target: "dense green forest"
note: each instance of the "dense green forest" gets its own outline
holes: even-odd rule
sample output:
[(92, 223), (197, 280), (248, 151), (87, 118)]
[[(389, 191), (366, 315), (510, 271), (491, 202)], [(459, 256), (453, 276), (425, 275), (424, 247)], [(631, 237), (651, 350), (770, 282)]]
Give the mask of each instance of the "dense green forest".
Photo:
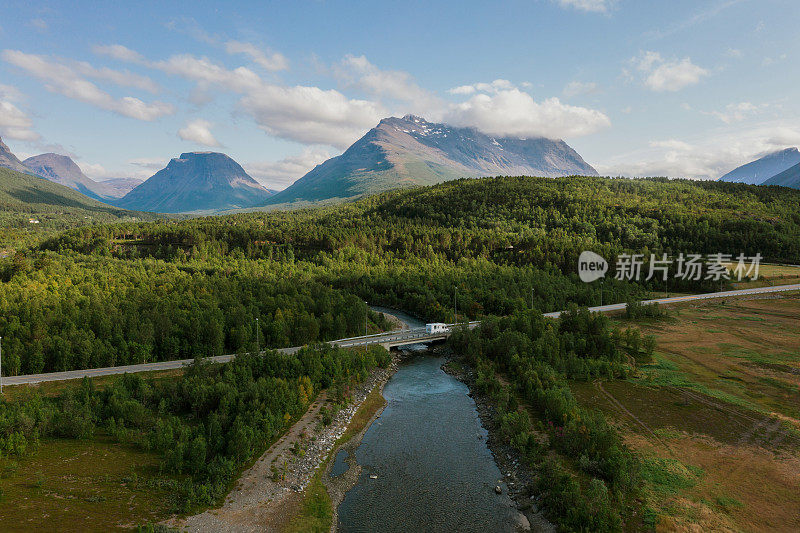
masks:
[(632, 513), (641, 483), (637, 460), (600, 412), (581, 407), (571, 392), (566, 379), (588, 379), (625, 377), (636, 361), (650, 359), (654, 346), (652, 338), (640, 339), (638, 330), (614, 330), (606, 316), (572, 308), (558, 319), (546, 319), (537, 311), (519, 311), (506, 318), (488, 317), (477, 329), (456, 331), (448, 341), (455, 354), (461, 355), (477, 372), (476, 388), (495, 402), (502, 437), (523, 453), (527, 461), (539, 471), (536, 484), (528, 489), (540, 496), (549, 518), (568, 531), (620, 531), (624, 522), (632, 525)]
[(104, 389), (98, 391), (88, 377), (78, 386), (70, 386), (57, 398), (44, 397), (34, 392), (29, 398), (14, 402), (0, 401), (0, 457), (19, 458), (34, 452), (42, 438), (90, 438), (94, 433), (110, 434), (118, 441), (158, 454), (161, 458), (162, 478), (154, 481), (169, 486), (175, 498), (175, 511), (184, 512), (208, 506), (227, 493), (232, 482), (245, 465), (261, 455), (307, 408), (321, 389), (332, 389), (331, 397), (340, 404), (346, 402), (350, 385), (364, 379), (373, 368), (389, 364), (389, 353), (381, 347), (373, 346), (368, 350), (348, 350), (322, 345), (306, 347), (290, 357), (272, 350), (260, 355), (240, 355), (227, 364), (213, 364), (198, 360), (179, 377), (167, 379), (144, 379), (135, 374), (126, 374)]
[[(304, 211), (239, 214), (219, 217), (96, 225), (70, 229), (0, 261), (0, 332), (7, 348), (2, 371), (10, 374), (232, 353), (252, 346), (257, 335), (266, 346), (280, 347), (362, 333), (365, 302), (402, 309), (426, 320), (452, 321), (454, 305), (462, 318), (509, 314), (524, 307), (549, 311), (567, 308), (568, 304), (589, 305), (642, 298), (665, 285), (607, 280), (586, 285), (575, 275), (577, 258), (582, 250), (591, 249), (612, 260), (618, 253), (761, 253), (767, 261), (797, 261), (800, 256), (800, 220), (797, 191), (728, 183), (571, 177), (559, 179), (510, 177), (452, 181), (436, 186), (384, 194), (335, 207)], [(670, 291), (719, 290), (719, 283), (668, 281)], [(372, 331), (381, 327), (374, 314)], [(255, 318), (261, 328), (256, 336)]]
[[(606, 318), (577, 308), (615, 301), (633, 302), (665, 287), (663, 283), (620, 281), (610, 277), (601, 283), (582, 283), (576, 273), (577, 256), (589, 249), (612, 261), (620, 253), (762, 254), (765, 261), (800, 262), (800, 191), (728, 183), (571, 177), (560, 179), (506, 177), (455, 182), (379, 195), (341, 206), (291, 212), (245, 213), (218, 217), (86, 224), (79, 211), (52, 212), (62, 229), (25, 237), (12, 253), (0, 259), (0, 334), (3, 338), (3, 375), (198, 357), (198, 361), (179, 378), (153, 381), (126, 375), (100, 391), (88, 380), (53, 399), (34, 395), (19, 402), (0, 402), (0, 454), (24, 457), (43, 437), (84, 438), (98, 432), (160, 455), (164, 483), (172, 488), (180, 512), (207, 506), (224, 494), (239, 471), (279, 436), (323, 388), (342, 401), (348, 386), (389, 361), (386, 350), (348, 351), (316, 343), (358, 334), (389, 328), (384, 317), (369, 310), (368, 304), (399, 308), (430, 321), (460, 320), (483, 319), (479, 329), (456, 333), (449, 342), (477, 370), (477, 387), (495, 401), (503, 438), (522, 451), (540, 475), (535, 488), (552, 520), (566, 530), (616, 530), (639, 525), (634, 517), (640, 483), (638, 460), (600, 414), (577, 405), (567, 381), (622, 377), (653, 350), (653, 339), (612, 329)], [(668, 290), (676, 292), (719, 290), (720, 282), (669, 280)], [(258, 339), (261, 348), (311, 344), (292, 357), (268, 350), (263, 357), (252, 356)], [(242, 354), (226, 365), (202, 363), (199, 358), (222, 353)], [(631, 303), (629, 316), (652, 316), (655, 310)], [(543, 318), (542, 311), (569, 309), (559, 320)]]

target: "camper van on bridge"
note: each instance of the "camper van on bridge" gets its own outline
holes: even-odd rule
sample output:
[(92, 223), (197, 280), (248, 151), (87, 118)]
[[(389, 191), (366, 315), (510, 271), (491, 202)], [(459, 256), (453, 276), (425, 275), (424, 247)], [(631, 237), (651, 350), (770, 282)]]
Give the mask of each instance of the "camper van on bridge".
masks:
[(426, 326), (426, 333), (429, 334), (445, 333), (449, 332), (449, 328), (447, 324), (441, 323), (427, 323)]

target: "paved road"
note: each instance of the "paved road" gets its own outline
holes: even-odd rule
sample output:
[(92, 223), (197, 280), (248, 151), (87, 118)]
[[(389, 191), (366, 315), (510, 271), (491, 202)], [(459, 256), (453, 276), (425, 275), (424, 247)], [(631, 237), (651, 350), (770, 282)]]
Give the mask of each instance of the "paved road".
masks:
[[(40, 382), (79, 379), (85, 376), (98, 376), (161, 370), (176, 369), (192, 363), (193, 359), (187, 359), (132, 365), (40, 374), (3, 377), (3, 385), (31, 384)], [(445, 339), (447, 334), (428, 335), (423, 327), (393, 332), (376, 334), (333, 341), (330, 343), (343, 347), (353, 347), (374, 344), (379, 344), (389, 347)], [(787, 285), (726, 291), (695, 295), (679, 296), (645, 301), (644, 303), (668, 304), (707, 299), (732, 297), (800, 290), (800, 284)], [(625, 310), (626, 303), (619, 303), (588, 308), (595, 312), (603, 312)], [(215, 362), (228, 362), (236, 355), (223, 355), (208, 358)], [(288, 354), (296, 352), (300, 347), (278, 349), (278, 351)], [(563, 311), (545, 313), (545, 316), (557, 318)], [(471, 322), (468, 327), (474, 327), (480, 322)]]
[[(792, 284), (790, 285), (785, 285), (726, 291), (722, 291), (713, 293), (680, 296), (643, 301), (642, 304), (649, 304), (653, 303), (662, 304), (671, 304), (697, 300), (743, 296), (751, 295), (800, 290), (800, 284)], [(622, 310), (626, 308), (627, 303), (619, 303), (600, 306), (590, 307), (589, 310), (595, 312), (604, 312)], [(544, 316), (558, 318), (563, 311), (556, 311), (558, 312), (546, 313)]]

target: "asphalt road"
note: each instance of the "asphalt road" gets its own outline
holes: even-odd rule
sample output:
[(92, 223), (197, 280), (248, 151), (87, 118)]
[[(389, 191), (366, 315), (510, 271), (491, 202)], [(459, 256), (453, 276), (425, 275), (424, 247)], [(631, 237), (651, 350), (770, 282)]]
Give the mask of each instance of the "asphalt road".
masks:
[[(98, 376), (161, 370), (177, 369), (194, 362), (190, 359), (150, 363), (40, 374), (2, 377), (2, 385), (14, 385), (75, 379)], [(428, 335), (423, 327), (394, 332), (384, 333), (338, 340), (330, 342), (343, 347), (351, 347), (376, 344), (403, 345), (445, 338), (446, 334)], [(786, 285), (736, 290), (694, 295), (679, 296), (645, 301), (641, 303), (671, 304), (697, 300), (732, 297), (800, 290), (800, 284)], [(588, 308), (592, 311), (599, 312), (625, 310), (626, 303), (619, 303)], [(223, 355), (209, 358), (211, 362), (228, 362), (236, 355)], [(288, 354), (296, 352), (300, 347), (278, 349), (278, 351)], [(545, 313), (544, 316), (558, 318), (563, 311)], [(469, 326), (474, 328), (479, 322), (471, 322)]]
[[(698, 300), (742, 296), (800, 290), (800, 284), (787, 285), (735, 290), (693, 295), (680, 296), (642, 301), (643, 304), (670, 304)], [(619, 303), (600, 306), (590, 307), (589, 310), (595, 312), (604, 312), (622, 310), (626, 308), (627, 303)], [(543, 316), (558, 318), (564, 311), (556, 311), (558, 312), (547, 313)]]

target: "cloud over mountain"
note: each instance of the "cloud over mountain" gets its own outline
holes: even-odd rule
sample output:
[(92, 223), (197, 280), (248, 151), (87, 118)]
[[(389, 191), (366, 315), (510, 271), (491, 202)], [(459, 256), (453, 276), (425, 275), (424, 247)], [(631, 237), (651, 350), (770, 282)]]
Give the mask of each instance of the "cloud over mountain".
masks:
[(217, 147), (221, 146), (210, 130), (211, 124), (209, 121), (202, 119), (196, 119), (186, 124), (186, 126), (178, 131), (178, 136), (183, 140), (209, 147)]
[(591, 134), (610, 126), (610, 119), (602, 112), (586, 108), (564, 104), (556, 96), (538, 102), (528, 93), (515, 88), (497, 90), (492, 94), (475, 94), (465, 101), (454, 105), (445, 113), (445, 121), (453, 125), (474, 127), (486, 133), (504, 136), (560, 138), (576, 137)]

